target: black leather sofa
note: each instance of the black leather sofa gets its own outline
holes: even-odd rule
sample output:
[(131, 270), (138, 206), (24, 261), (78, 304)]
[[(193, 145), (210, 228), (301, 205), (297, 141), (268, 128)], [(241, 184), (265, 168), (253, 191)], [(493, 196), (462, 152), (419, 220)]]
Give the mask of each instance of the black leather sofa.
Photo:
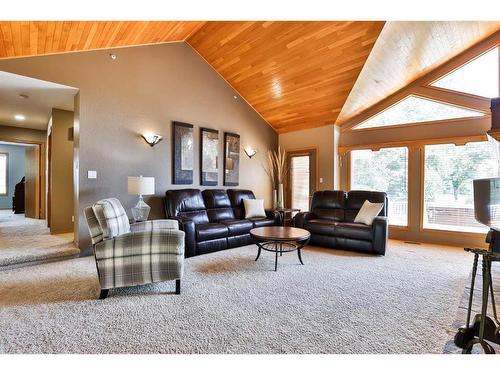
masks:
[(266, 217), (262, 218), (245, 219), (245, 213), (243, 199), (255, 199), (253, 192), (249, 190), (230, 189), (226, 190), (218, 189), (209, 189), (202, 191), (195, 189), (180, 189), (178, 190), (168, 190), (164, 199), (165, 214), (167, 218), (178, 220), (180, 228), (185, 232), (185, 256), (188, 257), (246, 245), (253, 243), (249, 233), (252, 228), (256, 227), (277, 225), (279, 220), (278, 214), (266, 209)]
[[(388, 204), (387, 193), (367, 191), (317, 191), (312, 199), (310, 212), (301, 212), (295, 216), (294, 223), (295, 227), (303, 228), (311, 232), (310, 244), (339, 249), (351, 250), (374, 254), (384, 255), (386, 250), (388, 238), (388, 222), (387, 218)], [(384, 207), (371, 226), (353, 222), (365, 200), (375, 203), (384, 203)]]

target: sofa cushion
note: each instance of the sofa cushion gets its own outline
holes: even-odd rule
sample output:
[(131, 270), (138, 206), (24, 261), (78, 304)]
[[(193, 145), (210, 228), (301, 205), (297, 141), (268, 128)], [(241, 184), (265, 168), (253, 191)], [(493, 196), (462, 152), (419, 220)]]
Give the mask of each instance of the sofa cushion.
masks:
[(255, 195), (251, 190), (235, 189), (227, 189), (227, 193), (230, 199), (231, 205), (234, 211), (235, 218), (241, 219), (245, 219), (245, 211), (243, 201), (243, 199), (255, 199)]
[(361, 208), (366, 199), (367, 200), (373, 203), (384, 203), (384, 206), (378, 216), (387, 216), (388, 210), (388, 201), (386, 193), (382, 192), (368, 191), (355, 190), (348, 192), (346, 201), (345, 202), (345, 221), (353, 222), (357, 214)]
[(246, 234), (253, 228), (253, 226), (252, 222), (248, 220), (243, 220), (236, 219), (232, 220), (225, 220), (221, 222), (223, 224), (227, 226), (229, 232), (229, 236), (234, 236)]
[(373, 236), (372, 235), (372, 227), (364, 224), (343, 222), (338, 222), (335, 226), (334, 236), (339, 237), (360, 240), (372, 241)]
[(197, 241), (203, 241), (215, 239), (223, 238), (227, 237), (229, 232), (227, 226), (223, 224), (219, 223), (209, 223), (205, 224), (198, 224), (195, 229)]
[(342, 221), (344, 220), (344, 215), (345, 191), (319, 191), (314, 193), (312, 200), (311, 207), (311, 211), (317, 218), (329, 220)]
[(207, 210), (208, 217), (210, 222), (220, 222), (226, 220), (235, 219), (234, 213), (228, 196), (226, 191), (222, 189), (207, 189), (202, 192), (202, 194)]
[(200, 190), (196, 189), (181, 189), (179, 190), (168, 190), (164, 201), (165, 205), (166, 216), (169, 218), (174, 217), (179, 217), (191, 220), (196, 224), (208, 223), (209, 221), (204, 201)]
[(272, 226), (276, 225), (275, 221), (273, 219), (265, 218), (254, 218), (250, 219), (247, 220), (250, 220), (252, 222), (254, 227)]
[(312, 219), (304, 222), (304, 228), (312, 233), (324, 235), (328, 235), (332, 236), (334, 235), (335, 225), (337, 222), (333, 220), (321, 219)]

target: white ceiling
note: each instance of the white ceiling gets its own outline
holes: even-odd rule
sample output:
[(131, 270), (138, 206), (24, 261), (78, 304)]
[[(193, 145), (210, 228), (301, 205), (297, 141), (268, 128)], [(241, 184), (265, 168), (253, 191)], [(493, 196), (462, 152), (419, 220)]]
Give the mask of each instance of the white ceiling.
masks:
[[(5, 72), (0, 71), (0, 125), (12, 126), (26, 128), (45, 130), (49, 120), (52, 108), (55, 108), (72, 111), (74, 108), (74, 97), (78, 91), (76, 88)], [(17, 121), (14, 117), (17, 113), (26, 117), (25, 121)], [(20, 94), (28, 95), (27, 99), (21, 97)]]
[(500, 21), (387, 21), (364, 65), (362, 70), (347, 99), (337, 120), (337, 124), (343, 124), (349, 119), (412, 82), (483, 39), (500, 29)]

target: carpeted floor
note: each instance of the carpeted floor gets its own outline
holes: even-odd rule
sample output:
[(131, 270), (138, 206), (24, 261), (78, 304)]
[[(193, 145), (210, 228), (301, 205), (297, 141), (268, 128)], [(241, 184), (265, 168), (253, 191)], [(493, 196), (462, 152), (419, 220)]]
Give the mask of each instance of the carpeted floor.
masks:
[(303, 255), (304, 266), (300, 265), (295, 253), (284, 254), (280, 259), (278, 272), (273, 271), (273, 254), (266, 253), (255, 263), (256, 248), (249, 246), (187, 259), (182, 295), (173, 295), (174, 282), (116, 290), (104, 301), (95, 300), (99, 288), (93, 257), (81, 258), (0, 272), (0, 352), (9, 353), (441, 353), (467, 280), (470, 264), (468, 255), (456, 248), (426, 245), (420, 246), (391, 241), (388, 253), (384, 258), (347, 252), (307, 248)]
[(73, 242), (73, 234), (54, 235), (50, 235), (49, 231), (44, 220), (25, 218), (24, 214), (14, 214), (9, 210), (0, 210), (0, 271), (6, 269), (34, 263), (79, 256), (80, 251), (75, 246)]

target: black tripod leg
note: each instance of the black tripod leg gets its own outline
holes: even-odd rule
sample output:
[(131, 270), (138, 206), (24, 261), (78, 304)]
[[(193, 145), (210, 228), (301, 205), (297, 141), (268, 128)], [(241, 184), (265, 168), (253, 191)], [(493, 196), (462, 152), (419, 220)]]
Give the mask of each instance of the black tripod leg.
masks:
[(468, 329), (470, 326), (470, 322), (472, 306), (474, 289), (475, 284), (475, 280), (477, 272), (478, 261), (479, 255), (475, 253), (474, 257), (471, 283), (470, 292), (467, 315), (466, 326)]
[(486, 256), (483, 255), (482, 265), (483, 281), (483, 293), (481, 315), (481, 319), (479, 333), (479, 339), (484, 340), (485, 321), (487, 314), (488, 299), (489, 291), (489, 283), (490, 285), (488, 266), (489, 261)]
[(496, 305), (495, 300), (493, 286), (493, 281), (491, 273), (491, 260), (488, 265), (488, 269), (490, 284), (490, 294), (492, 306), (492, 309), (495, 322), (498, 325), (500, 325), (497, 315)]

